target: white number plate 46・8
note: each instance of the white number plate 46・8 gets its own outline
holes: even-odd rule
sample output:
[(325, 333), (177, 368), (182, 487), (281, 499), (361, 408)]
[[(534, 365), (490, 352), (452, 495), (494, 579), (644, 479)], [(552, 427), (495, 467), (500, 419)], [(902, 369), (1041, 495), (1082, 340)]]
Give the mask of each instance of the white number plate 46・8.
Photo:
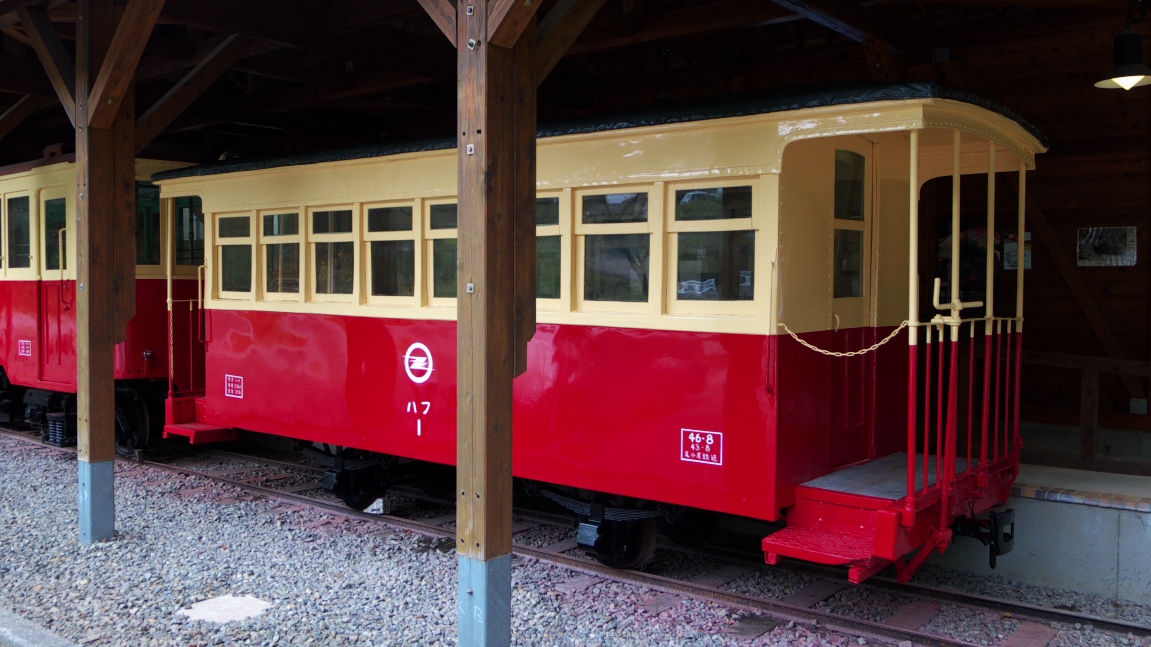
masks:
[(719, 466), (723, 466), (723, 434), (718, 432), (688, 429), (681, 429), (680, 450), (680, 460), (688, 462), (693, 462)]

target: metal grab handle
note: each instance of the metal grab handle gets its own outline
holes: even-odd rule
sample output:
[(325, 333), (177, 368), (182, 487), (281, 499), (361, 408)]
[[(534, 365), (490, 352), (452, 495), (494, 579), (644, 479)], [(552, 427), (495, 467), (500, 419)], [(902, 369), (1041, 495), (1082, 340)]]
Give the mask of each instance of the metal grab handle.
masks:
[(68, 309), (74, 304), (74, 299), (71, 301), (65, 300), (64, 296), (65, 288), (65, 264), (66, 254), (65, 239), (66, 227), (62, 227), (57, 231), (58, 245), (58, 260), (61, 284), (59, 293), (59, 297), (62, 304)]
[(204, 323), (203, 306), (204, 283), (206, 274), (206, 265), (200, 265), (197, 269), (197, 339), (201, 344), (206, 343), (206, 332)]
[(953, 314), (968, 308), (977, 308), (983, 306), (983, 302), (979, 301), (967, 302), (955, 301), (948, 303), (940, 303), (941, 278), (934, 278), (933, 293), (933, 306), (938, 310), (951, 310)]

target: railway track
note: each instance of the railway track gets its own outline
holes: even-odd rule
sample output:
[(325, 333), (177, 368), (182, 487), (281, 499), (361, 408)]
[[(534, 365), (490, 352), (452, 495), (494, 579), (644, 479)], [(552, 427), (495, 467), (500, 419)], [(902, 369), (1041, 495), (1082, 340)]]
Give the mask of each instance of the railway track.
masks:
[[(674, 605), (676, 596), (684, 596), (765, 614), (769, 621), (748, 615), (749, 625), (743, 635), (748, 638), (771, 630), (777, 623), (796, 622), (867, 639), (927, 646), (969, 646), (978, 644), (923, 630), (943, 604), (977, 608), (1021, 621), (1018, 640), (1012, 642), (1013, 647), (1041, 647), (1056, 636), (1051, 624), (1085, 625), (1124, 636), (1151, 637), (1151, 627), (1100, 617), (913, 583), (902, 585), (888, 579), (874, 576), (856, 590), (895, 593), (912, 601), (883, 623), (833, 612), (816, 607), (849, 587), (843, 573), (833, 568), (792, 562), (776, 568), (810, 577), (809, 585), (778, 600), (724, 589), (725, 585), (765, 567), (759, 553), (712, 547), (693, 549), (660, 542), (660, 549), (720, 563), (721, 567), (700, 577), (677, 578), (641, 570), (619, 571), (577, 554), (574, 540), (568, 539), (540, 548), (516, 544), (514, 554), (566, 568), (598, 581), (625, 582), (649, 588), (669, 597), (663, 602)], [(159, 453), (155, 458), (120, 460), (184, 476), (193, 476), (229, 485), (270, 499), (407, 530), (438, 540), (445, 553), (454, 547), (455, 529), (444, 527), (454, 522), (454, 514), (443, 514), (424, 519), (407, 518), (402, 514), (420, 506), (410, 506), (380, 515), (351, 510), (338, 501), (306, 493), (319, 491), (323, 467), (218, 449), (190, 450), (186, 447)], [(570, 528), (570, 520), (551, 513), (516, 508), (516, 517), (530, 521), (520, 529), (548, 524)], [(420, 503), (450, 507), (453, 501), (425, 495), (412, 488), (399, 487), (397, 494)], [(42, 445), (36, 434), (0, 427), (0, 434)], [(293, 485), (275, 487), (291, 479), (304, 482)], [(195, 469), (224, 464), (231, 469)]]

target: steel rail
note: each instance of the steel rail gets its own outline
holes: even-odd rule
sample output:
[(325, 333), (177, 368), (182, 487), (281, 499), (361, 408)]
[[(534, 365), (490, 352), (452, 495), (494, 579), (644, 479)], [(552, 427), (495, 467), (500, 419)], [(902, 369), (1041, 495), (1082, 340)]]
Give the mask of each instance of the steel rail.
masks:
[[(789, 604), (782, 601), (720, 590), (716, 587), (639, 571), (625, 571), (555, 552), (523, 546), (513, 546), (513, 553), (609, 580), (640, 585), (666, 593), (684, 595), (725, 605), (766, 612), (775, 619), (811, 625), (864, 638), (905, 641), (929, 647), (971, 647), (973, 643)], [(1151, 636), (1151, 627), (976, 594), (912, 583), (900, 584), (887, 578), (873, 577), (860, 586), (897, 592), (914, 597), (948, 602), (1010, 613), (1015, 616), (1072, 624), (1090, 624), (1096, 629), (1143, 637)], [(438, 526), (389, 514), (373, 515), (303, 495), (279, 490), (181, 466), (154, 461), (118, 457), (117, 461), (132, 465), (142, 465), (173, 473), (203, 478), (235, 487), (283, 502), (317, 509), (341, 516), (380, 523), (436, 538), (455, 538), (456, 532)], [(680, 552), (743, 566), (761, 566), (759, 555), (727, 549), (695, 549), (672, 545)], [(786, 561), (782, 568), (826, 580), (841, 581), (843, 574), (832, 567)], [(0, 428), (0, 434), (58, 451), (74, 452), (74, 448), (60, 448), (12, 430)], [(219, 450), (207, 450), (234, 458), (274, 463), (293, 470), (305, 466)], [(516, 515), (545, 523), (556, 523), (554, 515), (519, 511)]]

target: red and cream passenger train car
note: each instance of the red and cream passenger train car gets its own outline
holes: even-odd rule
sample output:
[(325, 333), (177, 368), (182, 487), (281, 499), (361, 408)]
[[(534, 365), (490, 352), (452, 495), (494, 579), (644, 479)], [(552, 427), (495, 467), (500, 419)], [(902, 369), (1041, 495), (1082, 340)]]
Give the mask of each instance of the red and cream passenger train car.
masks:
[[(40, 426), (46, 438), (59, 445), (74, 442), (77, 370), (75, 265), (69, 262), (75, 255), (76, 168), (72, 154), (0, 168), (0, 364), (0, 386), (3, 390), (3, 416)], [(146, 445), (150, 427), (159, 420), (168, 386), (170, 360), (167, 309), (170, 251), (162, 242), (169, 234), (161, 210), (176, 206), (172, 200), (162, 206), (158, 188), (147, 182), (153, 173), (182, 166), (178, 163), (138, 160), (137, 165), (136, 315), (127, 325), (126, 341), (115, 346), (115, 375), (117, 382), (117, 449), (125, 453)], [(202, 263), (202, 234), (177, 246), (176, 275), (194, 279), (196, 267)], [(185, 334), (176, 343), (181, 360), (198, 361), (202, 371), (202, 351), (188, 347)], [(195, 281), (177, 281), (176, 290), (186, 298), (196, 295)]]
[[(657, 515), (676, 528), (702, 510), (787, 523), (763, 542), (769, 563), (788, 557), (849, 566), (855, 582), (894, 562), (907, 578), (930, 552), (945, 549), (955, 533), (979, 536), (1001, 554), (1010, 548), (1010, 528), (973, 517), (1005, 502), (1017, 469), (1019, 311), (942, 297), (936, 318), (919, 322), (916, 227), (919, 186), (936, 177), (997, 171), (1023, 174), (1045, 146), (1032, 128), (998, 105), (946, 88), (915, 83), (771, 98), (725, 107), (543, 132), (538, 147), (538, 327), (529, 347), (528, 371), (515, 382), (514, 473), (580, 517), (580, 542), (607, 564), (631, 567), (651, 552)], [(458, 221), (454, 141), (437, 144), (364, 149), (298, 159), (228, 162), (159, 173), (154, 178), (166, 200), (202, 200), (206, 249), (204, 394), (172, 400), (166, 433), (207, 441), (243, 429), (411, 459), (452, 465), (456, 456), (456, 229)], [(335, 473), (330, 484), (348, 501), (363, 505), (379, 492), (379, 471), (358, 473)]]

